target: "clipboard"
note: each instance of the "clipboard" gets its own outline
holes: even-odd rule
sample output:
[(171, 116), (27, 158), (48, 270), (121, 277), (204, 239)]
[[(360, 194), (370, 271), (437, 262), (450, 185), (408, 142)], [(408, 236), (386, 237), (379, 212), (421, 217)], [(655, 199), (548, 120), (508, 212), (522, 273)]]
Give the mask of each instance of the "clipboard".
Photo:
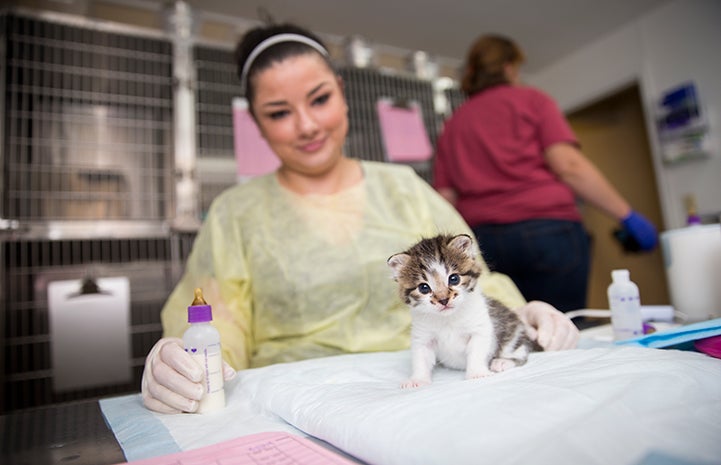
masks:
[(249, 112), (247, 100), (239, 97), (232, 99), (234, 139), (234, 147), (238, 180), (242, 181), (248, 178), (266, 174), (275, 171), (280, 165), (280, 161), (262, 136), (258, 127)]
[(422, 116), (422, 109), (416, 101), (403, 99), (395, 100), (388, 98), (382, 98), (377, 101), (377, 109), (382, 137), (387, 161), (394, 162), (425, 162), (431, 159), (433, 150)]
[(53, 390), (57, 392), (128, 383), (132, 381), (130, 333), (130, 286), (127, 276), (95, 279), (53, 281), (47, 285), (50, 332), (51, 361), (53, 370)]

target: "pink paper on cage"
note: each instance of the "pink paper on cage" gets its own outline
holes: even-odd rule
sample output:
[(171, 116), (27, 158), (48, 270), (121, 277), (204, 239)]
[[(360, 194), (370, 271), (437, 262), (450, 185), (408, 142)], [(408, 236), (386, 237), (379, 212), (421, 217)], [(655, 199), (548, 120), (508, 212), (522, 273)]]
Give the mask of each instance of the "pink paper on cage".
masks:
[(424, 162), (431, 158), (433, 150), (427, 131), (423, 122), (421, 109), (417, 102), (411, 101), (399, 106), (389, 99), (380, 99), (377, 103), (377, 109), (382, 137), (385, 149), (386, 159), (392, 162)]
[(262, 136), (248, 109), (247, 100), (236, 97), (233, 101), (233, 112), (234, 146), (238, 179), (266, 174), (272, 172), (280, 166), (280, 161), (271, 149), (267, 142)]

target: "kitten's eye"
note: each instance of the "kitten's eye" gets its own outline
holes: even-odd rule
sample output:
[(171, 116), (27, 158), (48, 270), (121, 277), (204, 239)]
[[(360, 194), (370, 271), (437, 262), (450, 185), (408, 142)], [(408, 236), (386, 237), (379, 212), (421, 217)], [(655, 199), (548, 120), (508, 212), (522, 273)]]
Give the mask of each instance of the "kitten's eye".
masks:
[(451, 285), (456, 285), (460, 283), (460, 277), (458, 274), (454, 273), (455, 274), (451, 274), (448, 279), (448, 284)]
[(420, 283), (417, 288), (420, 293), (423, 294), (427, 294), (431, 292), (431, 290), (430, 286), (426, 283)]

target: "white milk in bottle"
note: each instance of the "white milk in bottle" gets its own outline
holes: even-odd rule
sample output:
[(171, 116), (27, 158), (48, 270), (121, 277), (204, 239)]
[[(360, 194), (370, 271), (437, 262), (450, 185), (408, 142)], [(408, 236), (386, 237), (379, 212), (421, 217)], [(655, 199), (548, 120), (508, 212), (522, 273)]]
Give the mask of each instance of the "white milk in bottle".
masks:
[(197, 413), (205, 413), (214, 411), (224, 408), (225, 404), (224, 386), (222, 357), (220, 341), (220, 335), (216, 328), (211, 325), (212, 317), (212, 307), (205, 302), (200, 288), (196, 288), (193, 302), (188, 308), (188, 321), (191, 326), (185, 332), (182, 337), (185, 349), (204, 370), (205, 393), (199, 404)]

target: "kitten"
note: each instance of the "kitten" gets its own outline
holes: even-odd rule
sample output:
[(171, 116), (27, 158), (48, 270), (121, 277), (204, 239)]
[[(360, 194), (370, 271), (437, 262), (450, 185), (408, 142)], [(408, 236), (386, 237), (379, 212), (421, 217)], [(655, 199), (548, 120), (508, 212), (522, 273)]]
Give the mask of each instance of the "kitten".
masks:
[(431, 372), (436, 362), (453, 369), (465, 369), (467, 379), (484, 377), (525, 363), (530, 352), (544, 350), (529, 338), (522, 323), (516, 314), (499, 302), (484, 295), (477, 283), (482, 269), (475, 257), (475, 251), (471, 237), (465, 234), (456, 236), (440, 235), (422, 240), (405, 252), (393, 255), (388, 260), (401, 297), (410, 308), (412, 318), (411, 339), (412, 377), (402, 384), (402, 388), (417, 387), (431, 383)]

